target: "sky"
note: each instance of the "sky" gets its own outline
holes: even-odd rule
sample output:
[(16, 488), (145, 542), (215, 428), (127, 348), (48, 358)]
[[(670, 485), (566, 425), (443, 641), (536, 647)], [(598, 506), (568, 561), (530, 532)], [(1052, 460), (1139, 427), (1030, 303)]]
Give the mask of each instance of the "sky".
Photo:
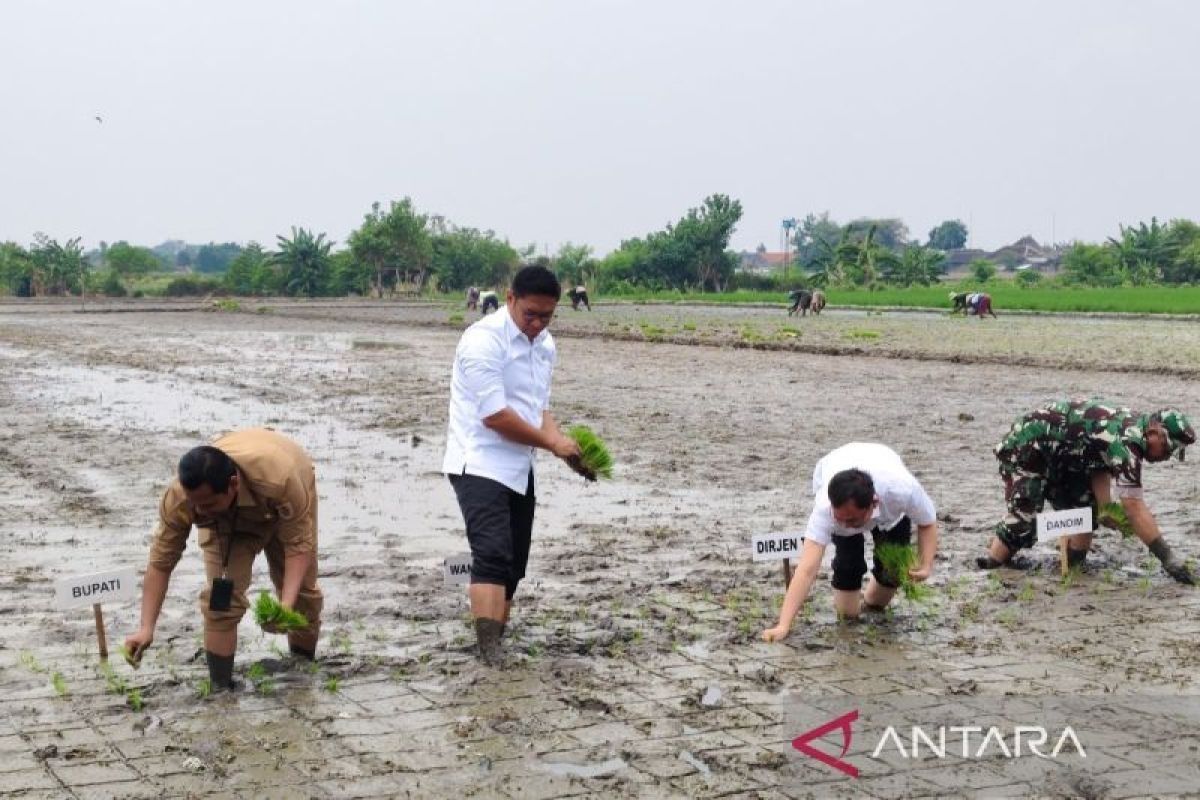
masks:
[(374, 203), (411, 197), (419, 209), (551, 254), (564, 242), (590, 244), (600, 256), (626, 239), (662, 228), (713, 193), (729, 194), (745, 208), (731, 247), (779, 249), (781, 220), (826, 211), (839, 222), (865, 216), (902, 218), (919, 240), (945, 218), (967, 222), (971, 246), (993, 249), (1029, 233), (1040, 241), (1099, 241), (1142, 219), (1200, 218), (1200, 46), (1200, 4), (1191, 0), (848, 0), (769, 2), (762, 0), (234, 0), (58, 0), (2, 0), (0, 18), (0, 239), (29, 244), (35, 231), (96, 246), (101, 240), (153, 245), (165, 240), (263, 242), (303, 225), (342, 243)]

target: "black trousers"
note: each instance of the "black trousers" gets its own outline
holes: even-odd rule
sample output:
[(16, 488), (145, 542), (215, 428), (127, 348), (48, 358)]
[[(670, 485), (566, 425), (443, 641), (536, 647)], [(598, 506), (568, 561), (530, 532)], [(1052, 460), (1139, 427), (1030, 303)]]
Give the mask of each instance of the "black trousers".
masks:
[(471, 583), (504, 585), (506, 599), (511, 600), (519, 582), (525, 575), (530, 549), (536, 500), (533, 489), (533, 474), (530, 470), (526, 491), (523, 495), (492, 479), (466, 474), (449, 476), (465, 522), (468, 541), (472, 556)]
[[(861, 533), (851, 536), (832, 536), (836, 556), (833, 558), (831, 583), (834, 589), (854, 591), (861, 588), (863, 576), (868, 572), (865, 557), (865, 535)], [(911, 541), (911, 521), (906, 515), (890, 530), (884, 532), (875, 527), (871, 532), (875, 546), (883, 542), (907, 544)], [(895, 589), (898, 585), (887, 575), (878, 558), (873, 555), (873, 567), (870, 572), (881, 586)]]

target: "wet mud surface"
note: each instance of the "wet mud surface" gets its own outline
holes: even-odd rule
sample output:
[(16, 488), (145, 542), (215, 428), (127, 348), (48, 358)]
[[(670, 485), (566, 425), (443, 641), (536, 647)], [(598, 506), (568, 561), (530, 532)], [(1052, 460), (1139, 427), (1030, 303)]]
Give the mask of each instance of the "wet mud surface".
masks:
[[(451, 360), (460, 329), (475, 316), (442, 305), (244, 303), (247, 313), (153, 313), (151, 304), (107, 306), (127, 313), (77, 313), (69, 306), (0, 305), (0, 590), (0, 796), (41, 797), (743, 796), (755, 797), (896, 796), (896, 789), (849, 784), (819, 764), (794, 762), (783, 707), (787, 693), (866, 698), (898, 693), (977, 698), (1006, 694), (1200, 693), (1200, 593), (1170, 581), (1137, 543), (1100, 533), (1088, 572), (1064, 583), (1049, 545), (1032, 551), (1033, 570), (977, 573), (970, 565), (1004, 508), (990, 448), (1019, 412), (1054, 396), (1103, 395), (1141, 408), (1175, 405), (1197, 414), (1200, 326), (1196, 322), (1008, 317), (980, 322), (936, 315), (840, 313), (790, 320), (782, 310), (599, 306), (593, 313), (561, 310), (553, 408), (560, 421), (590, 424), (607, 439), (618, 463), (615, 481), (587, 485), (550, 458), (539, 459), (540, 496), (529, 576), (518, 594), (504, 671), (476, 665), (463, 589), (443, 586), (441, 559), (466, 550), (458, 508), (440, 468)], [(160, 492), (182, 451), (226, 429), (271, 426), (304, 443), (319, 464), (321, 582), (327, 598), (321, 657), (315, 666), (292, 664), (279, 651), (286, 643), (243, 620), (238, 656), (239, 692), (205, 698), (197, 606), (203, 567), (193, 546), (175, 571), (154, 646), (136, 673), (116, 656), (107, 676), (97, 668), (91, 613), (54, 609), (54, 579), (121, 566), (143, 567)], [(930, 599), (854, 624), (838, 624), (830, 607), (827, 564), (807, 609), (784, 644), (761, 644), (757, 632), (773, 623), (782, 591), (779, 564), (750, 562), (751, 534), (801, 528), (808, 512), (811, 469), (824, 452), (851, 439), (882, 441), (899, 451), (938, 504), (943, 536)], [(1197, 559), (1200, 475), (1191, 461), (1146, 467), (1147, 500), (1173, 545)], [(1011, 797), (1072, 793), (992, 771), (979, 785)], [(904, 777), (902, 795), (945, 796), (937, 765), (920, 764)], [(1095, 795), (1130, 796), (1102, 779), (1154, 763), (1149, 753), (1097, 767)], [(112, 648), (138, 623), (136, 602), (105, 607)], [(1196, 766), (1181, 763), (1140, 793), (1174, 796)], [(269, 586), (261, 563), (253, 586)]]

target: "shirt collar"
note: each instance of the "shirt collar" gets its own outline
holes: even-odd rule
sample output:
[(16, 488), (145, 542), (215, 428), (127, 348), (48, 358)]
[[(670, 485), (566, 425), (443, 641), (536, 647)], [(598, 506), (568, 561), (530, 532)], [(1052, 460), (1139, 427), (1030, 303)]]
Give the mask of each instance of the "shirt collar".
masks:
[(257, 499), (252, 491), (249, 487), (247, 477), (239, 470), (239, 483), (237, 499), (237, 507), (252, 507), (258, 505)]
[[(514, 340), (518, 338), (523, 338), (526, 342), (530, 341), (520, 329), (512, 318), (506, 303), (497, 313), (503, 313), (505, 330), (508, 341)], [(538, 345), (544, 342), (548, 334), (548, 328), (545, 328), (532, 340), (531, 345)]]

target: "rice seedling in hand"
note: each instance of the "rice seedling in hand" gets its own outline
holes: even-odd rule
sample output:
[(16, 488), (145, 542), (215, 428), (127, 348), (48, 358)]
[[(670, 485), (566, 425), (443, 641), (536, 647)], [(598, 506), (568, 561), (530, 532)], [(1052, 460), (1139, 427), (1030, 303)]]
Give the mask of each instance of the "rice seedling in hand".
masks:
[(259, 595), (254, 607), (255, 618), (260, 627), (270, 627), (279, 632), (305, 629), (310, 626), (307, 618), (302, 614), (282, 606), (268, 591), (262, 590)]
[(898, 585), (906, 598), (915, 602), (926, 600), (931, 594), (931, 589), (913, 580), (908, 571), (917, 565), (918, 555), (915, 545), (883, 542), (876, 545), (874, 552), (882, 567), (884, 572), (894, 583)]
[(599, 478), (611, 479), (612, 475), (613, 459), (603, 440), (588, 427), (581, 425), (576, 425), (569, 428), (566, 434), (579, 445), (581, 452), (581, 465)]
[(1134, 536), (1133, 527), (1122, 505), (1118, 502), (1111, 502), (1104, 505), (1100, 510), (1100, 520), (1101, 524), (1117, 529), (1121, 534), (1123, 538), (1130, 538)]

